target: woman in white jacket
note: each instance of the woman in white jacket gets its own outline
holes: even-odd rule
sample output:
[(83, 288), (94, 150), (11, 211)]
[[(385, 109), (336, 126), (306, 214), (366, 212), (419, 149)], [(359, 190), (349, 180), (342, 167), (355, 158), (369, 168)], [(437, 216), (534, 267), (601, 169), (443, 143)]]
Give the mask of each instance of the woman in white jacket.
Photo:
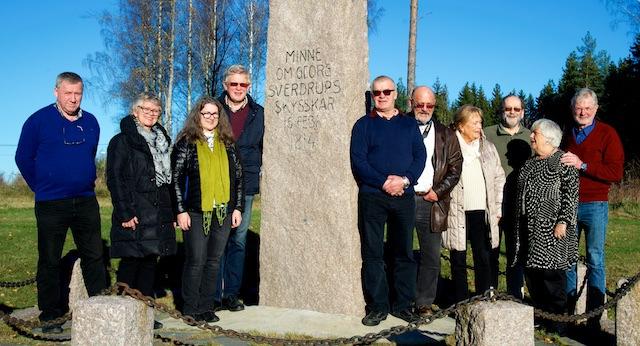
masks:
[(456, 303), (469, 297), (466, 267), (466, 250), (467, 240), (470, 242), (473, 254), (473, 260), (475, 271), (475, 291), (477, 295), (490, 288), (493, 275), (496, 268), (492, 268), (490, 258), (491, 251), (499, 246), (499, 237), (498, 222), (501, 216), (501, 207), (505, 175), (501, 165), (499, 155), (494, 145), (482, 135), (482, 110), (470, 105), (463, 105), (457, 111), (454, 117), (454, 125), (463, 156), (463, 166), (460, 180), (451, 193), (451, 205), (448, 216), (448, 230), (442, 234), (443, 246), (450, 250), (451, 269), (454, 286), (454, 298)]

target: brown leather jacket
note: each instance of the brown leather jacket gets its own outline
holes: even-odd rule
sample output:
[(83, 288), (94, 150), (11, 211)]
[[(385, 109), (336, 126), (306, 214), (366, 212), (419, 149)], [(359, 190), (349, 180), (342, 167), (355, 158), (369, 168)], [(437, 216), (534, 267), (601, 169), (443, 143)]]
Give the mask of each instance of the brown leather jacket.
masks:
[[(434, 203), (431, 212), (431, 232), (442, 232), (447, 230), (448, 224), (447, 220), (451, 199), (449, 194), (459, 181), (462, 169), (462, 164), (463, 160), (459, 144), (455, 132), (442, 124), (433, 117), (433, 124), (435, 131), (435, 147), (432, 162), (434, 169), (434, 176), (432, 189), (438, 196), (438, 201)], [(408, 115), (415, 117), (412, 112)]]

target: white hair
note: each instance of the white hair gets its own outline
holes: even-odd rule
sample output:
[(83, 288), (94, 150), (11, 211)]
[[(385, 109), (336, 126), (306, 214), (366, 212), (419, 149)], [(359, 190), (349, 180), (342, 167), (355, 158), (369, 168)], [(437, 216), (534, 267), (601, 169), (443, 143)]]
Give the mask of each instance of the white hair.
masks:
[(563, 133), (561, 129), (558, 124), (551, 120), (543, 118), (536, 121), (532, 124), (531, 129), (532, 132), (539, 128), (541, 134), (547, 139), (547, 143), (551, 144), (554, 148), (558, 148), (561, 142)]

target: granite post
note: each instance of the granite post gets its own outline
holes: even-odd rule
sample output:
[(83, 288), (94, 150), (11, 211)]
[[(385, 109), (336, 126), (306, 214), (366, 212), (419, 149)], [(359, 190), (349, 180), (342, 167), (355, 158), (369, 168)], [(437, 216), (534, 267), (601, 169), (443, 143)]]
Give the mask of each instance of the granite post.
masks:
[(88, 295), (86, 287), (84, 283), (82, 272), (80, 264), (81, 259), (77, 259), (74, 263), (72, 270), (71, 277), (69, 285), (69, 309), (72, 313), (75, 310), (77, 305), (82, 301), (88, 299)]
[(481, 302), (463, 307), (456, 315), (456, 327), (455, 336), (457, 345), (474, 345), (478, 346), (501, 345), (534, 345), (534, 312), (533, 307), (510, 301), (498, 301), (494, 302)]
[(367, 6), (365, 0), (327, 1), (295, 1), (271, 0), (270, 5), (266, 77), (265, 128), (261, 197), (260, 269), (260, 304), (265, 305), (355, 315), (365, 314), (360, 275), (361, 261), (357, 219), (357, 188), (350, 169), (349, 148), (351, 127), (365, 111), (365, 93), (368, 81)]
[[(636, 283), (626, 295), (619, 300), (616, 306), (616, 319), (615, 323), (616, 339), (616, 344), (619, 346), (623, 346), (640, 345), (640, 284)], [(628, 281), (625, 279), (620, 279), (618, 282), (618, 288)]]
[[(586, 302), (587, 296), (588, 284), (587, 282), (582, 289), (582, 284), (584, 281), (587, 274), (587, 266), (582, 263), (578, 263), (577, 266), (576, 292), (581, 293), (577, 298), (575, 314), (582, 314), (586, 312)], [(608, 319), (606, 310), (601, 314), (600, 319), (601, 323), (604, 323)], [(577, 322), (582, 322), (586, 321), (586, 319), (582, 319)], [(604, 297), (606, 303), (607, 297), (606, 293)], [(580, 292), (581, 287), (583, 292)]]

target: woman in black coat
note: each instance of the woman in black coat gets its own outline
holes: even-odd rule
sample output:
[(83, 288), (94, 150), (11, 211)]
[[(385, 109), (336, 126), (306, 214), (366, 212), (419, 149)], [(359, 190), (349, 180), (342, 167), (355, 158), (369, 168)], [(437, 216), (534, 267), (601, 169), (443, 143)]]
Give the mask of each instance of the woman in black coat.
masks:
[(171, 169), (171, 140), (165, 130), (158, 122), (161, 111), (161, 101), (155, 97), (141, 94), (132, 105), (131, 114), (123, 118), (120, 124), (121, 132), (112, 138), (108, 146), (106, 170), (108, 188), (110, 192), (113, 205), (110, 254), (112, 258), (121, 258), (117, 274), (117, 280), (141, 291), (144, 295), (153, 296), (153, 286), (158, 256), (172, 255), (176, 253), (175, 220), (172, 206)]
[(182, 292), (184, 303), (183, 314), (190, 315), (198, 320), (213, 322), (220, 320), (214, 312), (214, 300), (220, 260), (225, 248), (231, 228), (237, 227), (241, 223), (244, 199), (242, 171), (229, 121), (220, 102), (210, 97), (203, 97), (194, 106), (185, 122), (184, 127), (178, 136), (172, 156), (173, 168), (173, 178), (176, 196), (176, 210), (178, 224), (183, 232), (185, 252), (185, 259), (182, 282)]

